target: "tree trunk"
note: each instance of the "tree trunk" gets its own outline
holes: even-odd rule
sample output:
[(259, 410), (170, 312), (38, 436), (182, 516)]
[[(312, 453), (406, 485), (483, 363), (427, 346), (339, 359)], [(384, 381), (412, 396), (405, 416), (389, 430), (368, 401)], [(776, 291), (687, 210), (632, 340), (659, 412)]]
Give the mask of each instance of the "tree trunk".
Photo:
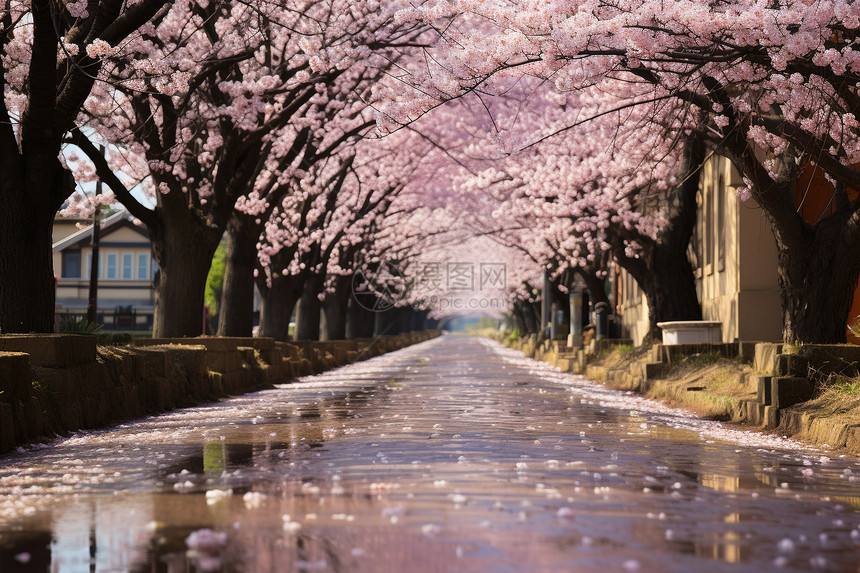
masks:
[(396, 312), (394, 326), (394, 332), (390, 332), (389, 334), (398, 334), (407, 333), (411, 330), (411, 326), (413, 310), (411, 306), (405, 306), (401, 307), (394, 308)]
[(521, 305), (518, 303), (514, 303), (511, 311), (511, 315), (514, 327), (520, 335), (524, 335), (527, 333), (527, 329)]
[(698, 299), (693, 272), (686, 255), (682, 258), (678, 255), (674, 256), (661, 249), (653, 262), (649, 266), (649, 271), (642, 276), (634, 276), (646, 297), (649, 309), (649, 331), (646, 338), (657, 342), (662, 335), (657, 323), (671, 321), (702, 320), (701, 306)]
[(150, 228), (150, 236), (152, 240), (154, 255), (159, 267), (155, 282), (155, 308), (153, 337), (158, 338), (188, 337), (201, 335), (203, 331), (205, 285), (212, 259), (221, 237), (219, 230), (196, 224), (186, 217), (171, 217), (164, 213), (164, 221), (158, 224), (155, 229)]
[(540, 332), (540, 310), (539, 306), (532, 302), (525, 302), (523, 308), (522, 316), (525, 326), (525, 330), (522, 334), (534, 334)]
[(296, 324), (296, 340), (320, 340), (320, 325), (322, 305), (318, 295), (322, 292), (324, 285), (324, 278), (317, 275), (312, 275), (304, 283), (301, 297), (299, 301), (299, 306)]
[(376, 317), (378, 313), (374, 312), (358, 302), (354, 297), (350, 297), (347, 333), (349, 338), (369, 338), (374, 337)]
[(596, 305), (598, 303), (603, 302), (608, 305), (610, 302), (606, 294), (605, 287), (605, 280), (597, 276), (596, 272), (580, 268), (577, 268), (577, 272), (582, 278), (586, 286), (592, 304)]
[(397, 319), (397, 315), (398, 307), (391, 307), (386, 310), (377, 313), (375, 335), (384, 335), (395, 334)]
[(257, 259), (257, 243), (260, 229), (253, 218), (235, 211), (228, 224), (227, 233), (228, 239), (225, 260), (224, 283), (218, 310), (218, 327), (217, 334), (221, 336), (250, 337), (253, 329), (254, 271)]
[(696, 222), (697, 205), (696, 199), (705, 152), (704, 145), (698, 141), (690, 141), (684, 146), (685, 175), (682, 183), (671, 198), (668, 221), (658, 234), (656, 240), (641, 237), (642, 251), (637, 259), (626, 255), (625, 237), (619, 232), (612, 234), (609, 241), (619, 265), (630, 273), (642, 289), (649, 306), (649, 330), (643, 342), (655, 341), (661, 339), (661, 331), (656, 323), (666, 321), (701, 320), (702, 316), (693, 269), (687, 254), (688, 247)]
[(809, 232), (804, 250), (788, 248), (778, 242), (778, 272), (783, 313), (783, 340), (787, 343), (798, 342), (824, 344), (846, 343), (846, 327), (855, 317), (849, 316), (860, 273), (860, 246), (847, 239), (848, 214), (842, 217), (832, 215), (821, 221), (815, 229)]
[(277, 274), (272, 277), (271, 286), (267, 286), (262, 277), (258, 280), (258, 286), (261, 292), (261, 311), (259, 335), (265, 337), (269, 337), (282, 341), (290, 340), (289, 326), (292, 315), (301, 294), (302, 282), (299, 278), (291, 276), (284, 276)]
[(350, 284), (351, 286), (352, 276), (346, 276), (337, 278), (335, 286), (335, 292), (326, 294), (324, 306), (327, 340), (341, 340), (346, 338), (347, 319), (349, 299), (351, 295)]
[(47, 208), (34, 208), (26, 193), (13, 190), (12, 193), (20, 197), (10, 199), (4, 191), (4, 205), (0, 212), (0, 333), (53, 332), (54, 326), (56, 281), (54, 275), (51, 240), (53, 216), (55, 212)]
[(427, 329), (427, 320), (428, 310), (418, 310), (413, 307), (409, 307), (411, 311), (410, 316), (410, 320), (409, 331), (422, 331)]

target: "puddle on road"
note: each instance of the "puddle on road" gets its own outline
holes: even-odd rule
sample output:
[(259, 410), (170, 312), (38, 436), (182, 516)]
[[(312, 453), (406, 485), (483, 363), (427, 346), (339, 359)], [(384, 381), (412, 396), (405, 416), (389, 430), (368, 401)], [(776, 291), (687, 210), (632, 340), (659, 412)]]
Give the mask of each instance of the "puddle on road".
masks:
[(658, 404), (599, 387), (478, 339), (446, 337), (288, 386), (145, 420), (109, 431), (85, 434), (6, 458), (0, 472), (0, 571), (414, 571), (724, 571), (798, 570), (857, 571), (860, 560), (860, 461), (800, 448), (789, 442), (701, 421)]

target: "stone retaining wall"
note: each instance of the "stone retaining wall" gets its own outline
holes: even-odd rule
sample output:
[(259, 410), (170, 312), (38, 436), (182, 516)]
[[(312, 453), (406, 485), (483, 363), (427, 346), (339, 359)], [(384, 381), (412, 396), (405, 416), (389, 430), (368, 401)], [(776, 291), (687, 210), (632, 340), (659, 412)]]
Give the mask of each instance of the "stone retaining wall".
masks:
[(221, 396), (245, 393), (395, 350), (439, 335), (440, 331), (420, 331), (398, 335), (386, 335), (377, 338), (322, 342), (278, 342), (269, 338), (220, 338), (142, 339), (135, 341), (135, 347), (97, 347), (95, 335), (56, 334), (0, 336), (0, 453), (38, 439), (79, 429), (92, 429), (130, 419), (214, 400)]

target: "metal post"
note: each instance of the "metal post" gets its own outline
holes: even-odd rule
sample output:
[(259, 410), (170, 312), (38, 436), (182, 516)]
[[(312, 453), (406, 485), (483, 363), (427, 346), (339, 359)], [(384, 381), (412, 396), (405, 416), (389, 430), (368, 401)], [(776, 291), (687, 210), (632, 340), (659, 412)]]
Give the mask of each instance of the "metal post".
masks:
[(579, 290), (569, 293), (570, 313), (570, 330), (568, 342), (568, 346), (576, 348), (582, 346), (583, 341), (582, 334), (582, 307), (583, 295), (582, 291)]
[[(100, 205), (96, 204), (93, 216), (91, 264), (89, 282), (89, 287), (87, 311), (87, 321), (95, 326), (97, 318), (98, 294), (99, 249), (100, 243), (101, 209)], [(100, 178), (96, 182), (95, 198), (100, 197), (102, 190), (102, 182)], [(105, 147), (100, 144), (100, 150), (103, 157), (105, 156)]]

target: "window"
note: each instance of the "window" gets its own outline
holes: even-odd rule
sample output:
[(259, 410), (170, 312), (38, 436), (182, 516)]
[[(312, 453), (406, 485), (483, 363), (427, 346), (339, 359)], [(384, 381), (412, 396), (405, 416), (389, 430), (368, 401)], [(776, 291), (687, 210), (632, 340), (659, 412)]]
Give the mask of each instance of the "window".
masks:
[(713, 205), (713, 198), (714, 194), (712, 189), (709, 185), (706, 190), (704, 203), (705, 209), (705, 232), (704, 259), (705, 269), (708, 274), (713, 272), (712, 263), (713, 265), (714, 241), (714, 236), (717, 230), (714, 228)]
[(61, 274), (62, 278), (81, 278), (81, 255), (80, 251), (67, 251), (62, 253), (62, 265)]
[(717, 203), (717, 270), (722, 273), (725, 269), (726, 232), (726, 198), (725, 193), (726, 189), (724, 176), (720, 175), (718, 183), (716, 199)]
[(148, 274), (149, 266), (150, 268), (148, 254), (144, 253), (139, 253), (137, 260), (137, 280), (145, 280), (149, 278)]
[[(92, 252), (88, 252), (86, 258), (86, 271), (85, 278), (90, 278), (92, 266)], [(104, 272), (103, 257), (100, 253), (97, 270), (99, 279), (103, 278)]]
[(114, 253), (107, 254), (106, 277), (108, 279), (117, 279), (117, 271), (118, 255)]
[(705, 220), (704, 213), (705, 209), (704, 190), (700, 188), (696, 195), (697, 206), (696, 215), (696, 225), (694, 233), (694, 244), (693, 263), (697, 278), (702, 276), (704, 268), (704, 237), (707, 231), (705, 227)]
[(121, 277), (125, 280), (129, 280), (133, 278), (133, 253), (124, 253), (122, 256), (122, 272)]

